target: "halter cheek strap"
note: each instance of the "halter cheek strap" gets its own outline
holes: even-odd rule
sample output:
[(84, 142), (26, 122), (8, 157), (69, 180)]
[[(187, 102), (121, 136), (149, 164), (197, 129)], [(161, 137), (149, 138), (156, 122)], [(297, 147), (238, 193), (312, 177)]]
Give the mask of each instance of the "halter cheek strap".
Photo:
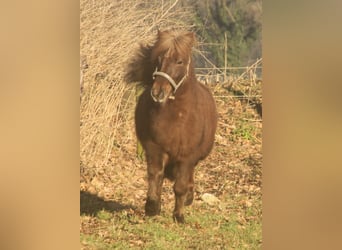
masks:
[(153, 74), (153, 78), (154, 80), (156, 76), (161, 76), (167, 79), (170, 83), (174, 89), (173, 94), (174, 92), (174, 95), (177, 90), (181, 85), (184, 81), (188, 75), (189, 71), (190, 61), (191, 63), (191, 59), (189, 56), (189, 61), (187, 67), (186, 73), (178, 83), (177, 85), (175, 82), (167, 73), (160, 71), (157, 70), (157, 66)]

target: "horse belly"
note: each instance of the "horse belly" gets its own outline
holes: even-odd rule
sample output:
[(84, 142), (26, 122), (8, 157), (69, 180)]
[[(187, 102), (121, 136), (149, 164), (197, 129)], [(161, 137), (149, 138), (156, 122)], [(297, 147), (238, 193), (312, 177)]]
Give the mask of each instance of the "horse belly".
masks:
[(202, 136), (201, 132), (195, 132), (190, 129), (185, 127), (178, 124), (178, 126), (169, 126), (167, 130), (168, 132), (160, 134), (160, 136), (156, 138), (158, 142), (158, 144), (162, 146), (169, 155), (174, 161), (181, 161), (185, 159), (193, 158), (195, 162), (196, 161), (200, 158), (202, 157), (201, 151), (203, 151), (203, 147)]

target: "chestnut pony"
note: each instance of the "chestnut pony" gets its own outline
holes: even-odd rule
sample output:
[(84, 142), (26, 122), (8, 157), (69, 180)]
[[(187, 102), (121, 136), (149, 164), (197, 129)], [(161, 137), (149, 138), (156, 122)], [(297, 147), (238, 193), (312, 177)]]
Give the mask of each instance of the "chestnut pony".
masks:
[(126, 81), (140, 81), (145, 87), (144, 91), (140, 97), (137, 105), (135, 114), (136, 134), (145, 151), (147, 163), (148, 181), (148, 189), (145, 207), (145, 214), (149, 216), (159, 215), (161, 208), (161, 193), (164, 177), (174, 181), (175, 205), (173, 217), (176, 222), (184, 223), (184, 206), (192, 204), (194, 196), (194, 169), (198, 162), (206, 157), (210, 152), (213, 146), (217, 122), (217, 115), (215, 103), (211, 93), (206, 86), (197, 81), (195, 74), (191, 51), (195, 41), (195, 33), (170, 30), (158, 32), (156, 42), (151, 46), (141, 46), (139, 52), (129, 65), (126, 77)]

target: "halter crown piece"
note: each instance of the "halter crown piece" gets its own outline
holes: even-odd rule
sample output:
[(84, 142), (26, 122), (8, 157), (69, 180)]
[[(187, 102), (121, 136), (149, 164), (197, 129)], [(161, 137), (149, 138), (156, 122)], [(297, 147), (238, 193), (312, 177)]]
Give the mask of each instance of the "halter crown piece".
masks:
[[(174, 89), (173, 94), (175, 94), (177, 90), (181, 85), (184, 81), (188, 75), (190, 62), (191, 62), (191, 58), (189, 56), (189, 61), (187, 67), (186, 73), (180, 81), (179, 81), (177, 85), (174, 80), (173, 80), (171, 76), (170, 77), (167, 73), (160, 71), (159, 72), (157, 66), (156, 68), (152, 76), (154, 80), (158, 75), (163, 77), (167, 79), (170, 83)], [(174, 99), (174, 96), (170, 96), (169, 99)]]

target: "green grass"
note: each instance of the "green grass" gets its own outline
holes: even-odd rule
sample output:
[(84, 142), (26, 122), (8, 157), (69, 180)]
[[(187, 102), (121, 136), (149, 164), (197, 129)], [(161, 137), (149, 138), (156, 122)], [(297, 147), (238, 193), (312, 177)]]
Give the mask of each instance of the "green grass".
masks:
[(257, 129), (245, 120), (241, 120), (237, 122), (237, 126), (232, 132), (231, 138), (234, 140), (238, 139), (243, 139), (251, 141), (253, 141), (255, 137), (256, 130)]
[[(170, 211), (162, 212), (161, 216), (143, 218), (142, 214), (136, 213), (132, 210), (115, 212), (100, 211), (94, 217), (97, 223), (95, 231), (89, 234), (81, 233), (81, 242), (84, 249), (261, 249), (261, 204), (256, 204), (250, 207), (229, 207), (225, 208), (221, 211), (204, 204), (195, 206), (197, 208), (189, 207), (186, 211), (186, 224), (177, 224), (173, 222)], [(81, 219), (86, 216), (81, 216)]]
[(104, 210), (100, 210), (102, 211), (99, 211), (96, 215), (98, 219), (103, 220), (108, 220), (112, 218), (112, 214)]

